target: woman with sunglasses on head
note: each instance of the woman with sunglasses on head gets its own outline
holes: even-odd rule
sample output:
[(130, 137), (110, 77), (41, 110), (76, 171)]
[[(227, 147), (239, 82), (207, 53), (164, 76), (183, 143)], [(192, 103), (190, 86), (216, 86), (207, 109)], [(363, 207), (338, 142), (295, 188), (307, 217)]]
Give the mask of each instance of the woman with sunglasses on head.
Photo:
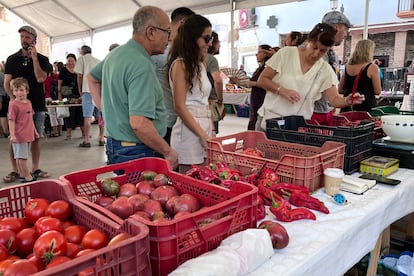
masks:
[(339, 94), (337, 89), (338, 79), (328, 63), (322, 59), (323, 56), (335, 42), (335, 38), (336, 30), (330, 25), (323, 23), (319, 23), (313, 28), (308, 37), (308, 42), (305, 47), (285, 47), (281, 49), (266, 62), (266, 67), (258, 79), (258, 86), (262, 87), (267, 90), (264, 103), (258, 112), (259, 117), (256, 126), (257, 130), (266, 130), (266, 120), (276, 118), (293, 115), (300, 115), (309, 120), (313, 112), (314, 102), (321, 98), (323, 90), (327, 96), (330, 103), (333, 107), (345, 107), (354, 104), (361, 104), (364, 100), (364, 96), (357, 93), (345, 97)]
[(263, 44), (258, 47), (258, 51), (256, 54), (256, 58), (259, 66), (253, 74), (247, 84), (251, 88), (250, 103), (250, 116), (248, 126), (248, 130), (255, 130), (255, 126), (257, 119), (257, 114), (258, 110), (262, 105), (267, 91), (262, 88), (257, 86), (257, 81), (260, 75), (265, 68), (265, 62), (271, 58), (276, 51), (269, 45)]
[(173, 127), (171, 137), (171, 146), (178, 152), (179, 162), (179, 171), (183, 173), (190, 169), (192, 164), (202, 164), (205, 162), (204, 155), (204, 150), (206, 142), (212, 134), (212, 128), (211, 113), (209, 109), (208, 99), (212, 87), (207, 75), (204, 59), (212, 45), (212, 31), (211, 24), (208, 19), (200, 15), (193, 15), (188, 17), (184, 23), (179, 29), (177, 34), (172, 44), (168, 59), (167, 66), (169, 70), (167, 75), (174, 98), (174, 109), (178, 116), (176, 122)]

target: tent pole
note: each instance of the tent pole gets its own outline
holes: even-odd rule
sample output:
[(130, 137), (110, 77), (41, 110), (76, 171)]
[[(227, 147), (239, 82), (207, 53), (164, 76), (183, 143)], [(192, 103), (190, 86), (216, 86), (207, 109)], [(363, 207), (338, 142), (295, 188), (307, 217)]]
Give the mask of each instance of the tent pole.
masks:
[(235, 4), (234, 0), (230, 0), (231, 13), (230, 20), (231, 20), (230, 24), (231, 32), (230, 31), (231, 38), (230, 42), (231, 46), (230, 45), (231, 55), (231, 67), (233, 68), (237, 68), (237, 64), (236, 53), (234, 45), (235, 34), (234, 29), (234, 18)]
[(371, 0), (366, 0), (365, 11), (365, 18), (363, 34), (363, 39), (368, 39), (368, 23), (369, 7), (369, 1)]

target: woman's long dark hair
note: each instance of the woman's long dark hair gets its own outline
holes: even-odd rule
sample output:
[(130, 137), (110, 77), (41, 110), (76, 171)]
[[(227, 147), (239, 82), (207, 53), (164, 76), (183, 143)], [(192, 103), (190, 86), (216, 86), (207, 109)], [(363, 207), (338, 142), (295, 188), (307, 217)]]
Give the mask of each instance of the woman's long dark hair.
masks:
[(208, 19), (200, 15), (192, 15), (187, 18), (183, 25), (181, 25), (173, 42), (169, 54), (167, 64), (168, 71), (167, 72), (167, 81), (169, 80), (170, 68), (175, 59), (179, 57), (182, 58), (185, 66), (185, 79), (189, 86), (190, 92), (193, 87), (193, 80), (196, 75), (200, 80), (200, 74), (201, 70), (200, 65), (200, 50), (197, 41), (201, 36), (205, 30), (207, 28), (212, 26)]

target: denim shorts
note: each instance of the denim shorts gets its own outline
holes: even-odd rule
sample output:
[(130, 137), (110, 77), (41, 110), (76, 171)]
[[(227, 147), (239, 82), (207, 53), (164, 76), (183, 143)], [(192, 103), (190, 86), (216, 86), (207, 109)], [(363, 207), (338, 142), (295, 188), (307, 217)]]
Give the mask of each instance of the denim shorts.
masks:
[(26, 142), (24, 143), (13, 143), (12, 146), (14, 157), (14, 159), (22, 159), (27, 160), (29, 155), (29, 147), (30, 143)]
[(45, 123), (46, 112), (42, 111), (36, 111), (33, 118), (35, 127), (40, 137), (44, 137), (43, 136), (44, 131)]
[(123, 141), (116, 140), (110, 137), (107, 137), (106, 146), (106, 152), (108, 159), (108, 164), (113, 164), (120, 163), (141, 158), (146, 157), (159, 157), (163, 158), (163, 156), (157, 152), (145, 145), (146, 144), (139, 143), (121, 142)]
[(92, 101), (92, 98), (89, 92), (83, 92), (82, 95), (82, 105), (83, 117), (92, 117), (93, 115), (94, 109), (94, 105)]

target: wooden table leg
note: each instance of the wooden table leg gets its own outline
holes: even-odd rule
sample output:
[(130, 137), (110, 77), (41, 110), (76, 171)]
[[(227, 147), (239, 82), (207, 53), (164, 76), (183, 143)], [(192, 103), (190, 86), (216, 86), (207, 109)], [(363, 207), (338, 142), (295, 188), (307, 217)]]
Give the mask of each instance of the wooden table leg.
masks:
[(390, 226), (389, 226), (383, 230), (377, 240), (376, 244), (374, 248), (371, 252), (370, 257), (369, 264), (366, 276), (376, 276), (377, 272), (377, 268), (378, 262), (382, 249), (387, 248), (389, 248), (390, 240)]
[(406, 231), (406, 236), (409, 238), (414, 238), (414, 213), (412, 213), (408, 215), (408, 225)]

